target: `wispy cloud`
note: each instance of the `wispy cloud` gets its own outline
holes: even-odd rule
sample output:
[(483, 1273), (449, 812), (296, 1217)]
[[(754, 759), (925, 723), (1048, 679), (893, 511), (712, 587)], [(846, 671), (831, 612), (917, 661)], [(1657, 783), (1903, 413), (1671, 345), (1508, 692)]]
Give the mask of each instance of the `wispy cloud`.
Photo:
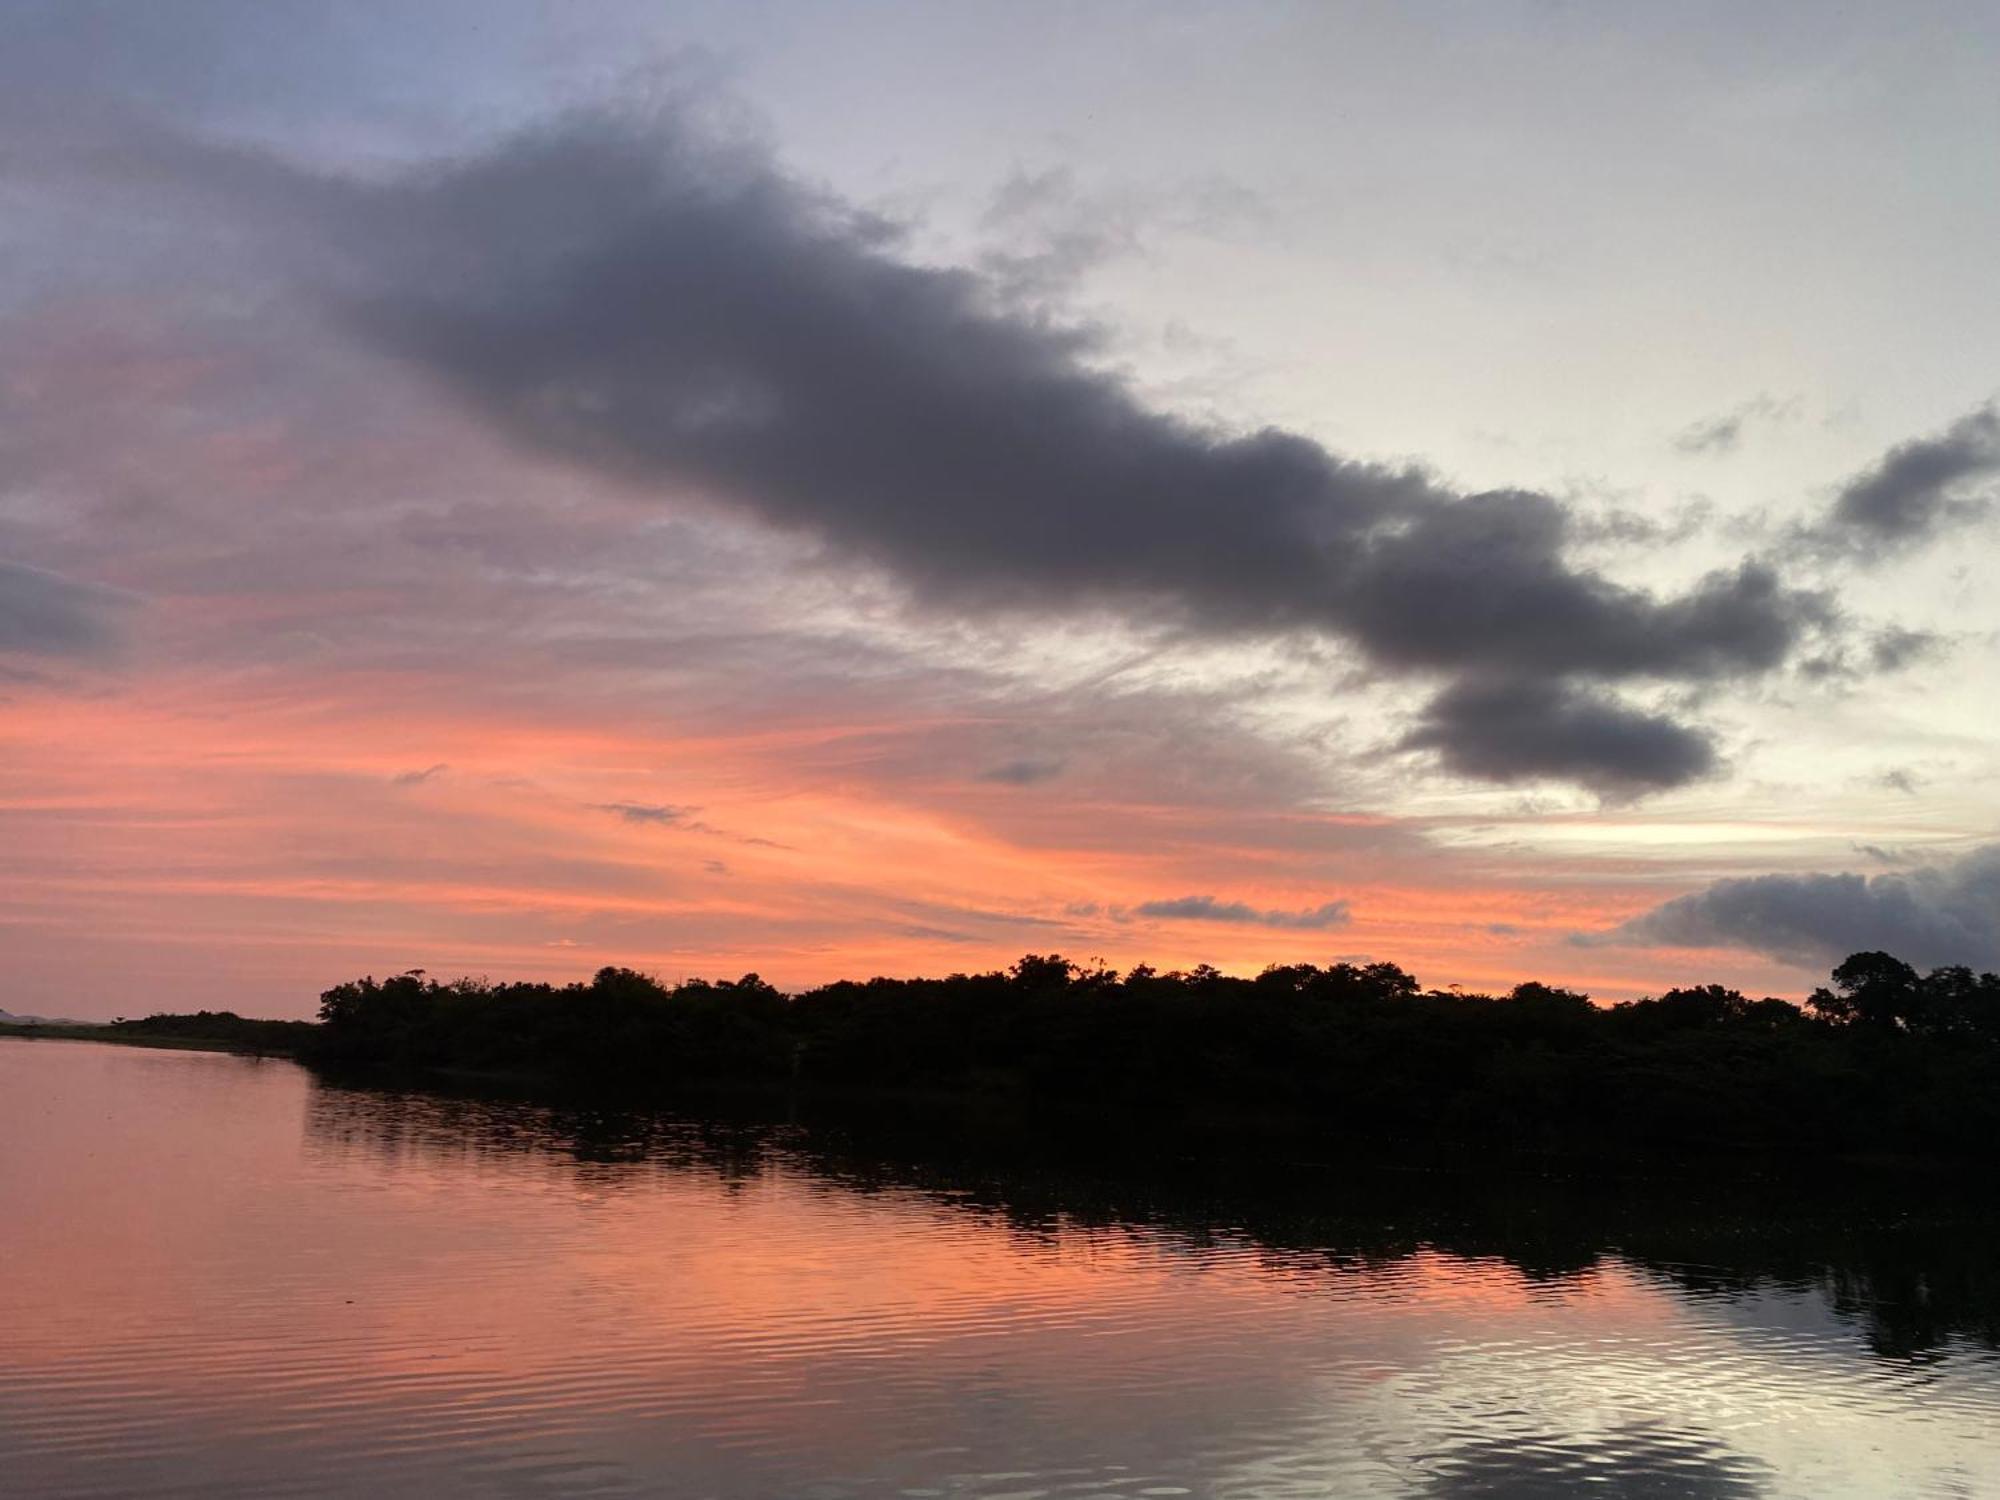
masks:
[(1145, 902), (1131, 909), (1137, 916), (1168, 920), (1209, 922), (1307, 930), (1332, 929), (1348, 925), (1353, 920), (1349, 903), (1344, 900), (1329, 901), (1316, 907), (1297, 910), (1260, 910), (1241, 902), (1225, 902), (1211, 895), (1191, 895), (1178, 898)]
[(1015, 786), (1026, 786), (1050, 780), (1060, 775), (1065, 768), (1065, 760), (1053, 757), (1030, 757), (1004, 762), (981, 772), (978, 779), (982, 781)]
[(112, 645), (118, 634), (122, 610), (132, 601), (117, 591), (82, 583), (49, 571), (0, 559), (0, 653), (77, 657), (98, 654)]
[(1797, 420), (1801, 405), (1796, 397), (1780, 400), (1767, 394), (1761, 394), (1722, 414), (1691, 423), (1674, 436), (1673, 446), (1683, 453), (1717, 455), (1732, 452), (1739, 446), (1746, 430), (1756, 424), (1780, 424)]
[(615, 815), (627, 823), (647, 825), (681, 825), (695, 809), (662, 804), (641, 804), (625, 802), (591, 804), (592, 809)]

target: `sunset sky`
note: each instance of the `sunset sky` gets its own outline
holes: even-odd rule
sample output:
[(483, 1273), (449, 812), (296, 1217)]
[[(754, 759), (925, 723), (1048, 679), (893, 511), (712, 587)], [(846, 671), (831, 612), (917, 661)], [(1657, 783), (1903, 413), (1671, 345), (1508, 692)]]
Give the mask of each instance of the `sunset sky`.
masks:
[(572, 979), (614, 962), (673, 977), (757, 972), (777, 983), (997, 967), (1028, 951), (1160, 966), (1392, 959), (1433, 985), (1551, 980), (1617, 1000), (1700, 979), (1797, 997), (1851, 949), (2000, 969), (2000, 411), (2000, 10), (1990, 5), (1431, 5), (200, 3), (0, 3), (0, 1009), (88, 1017), (203, 1006), (302, 1016), (335, 980), (402, 970)]

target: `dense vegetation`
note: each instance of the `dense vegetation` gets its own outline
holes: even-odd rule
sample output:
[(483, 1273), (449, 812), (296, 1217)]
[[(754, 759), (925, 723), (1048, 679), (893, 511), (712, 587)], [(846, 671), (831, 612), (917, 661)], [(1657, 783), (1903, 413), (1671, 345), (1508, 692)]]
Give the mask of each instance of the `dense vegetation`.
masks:
[(246, 1018), (231, 1011), (202, 1011), (194, 1013), (157, 1014), (137, 1019), (117, 1019), (105, 1029), (121, 1040), (195, 1040), (225, 1044), (235, 1050), (276, 1053), (293, 1053), (307, 1045), (318, 1029), (310, 1022)]
[(193, 1013), (158, 1013), (137, 1019), (120, 1018), (110, 1023), (11, 1019), (0, 1023), (0, 1035), (36, 1040), (107, 1040), (147, 1046), (287, 1055), (304, 1051), (321, 1029), (313, 1022), (247, 1018), (230, 1011), (202, 1011)]
[(757, 978), (666, 987), (630, 969), (604, 968), (587, 985), (440, 983), (417, 972), (331, 988), (302, 1055), (326, 1067), (511, 1073), (630, 1097), (721, 1085), (775, 1086), (813, 1094), (943, 1096), (1084, 1115), (1125, 1126), (1277, 1131), (1318, 1144), (1394, 1141), (1537, 1151), (1739, 1148), (1986, 1155), (2000, 1148), (2000, 976), (1947, 967), (1924, 975), (1884, 953), (1851, 956), (1803, 1008), (1708, 985), (1604, 1009), (1578, 993), (1530, 983), (1500, 997), (1425, 990), (1394, 964), (1273, 967), (1255, 978), (1083, 968), (1057, 957), (1026, 957), (1005, 973), (837, 983), (788, 998)]

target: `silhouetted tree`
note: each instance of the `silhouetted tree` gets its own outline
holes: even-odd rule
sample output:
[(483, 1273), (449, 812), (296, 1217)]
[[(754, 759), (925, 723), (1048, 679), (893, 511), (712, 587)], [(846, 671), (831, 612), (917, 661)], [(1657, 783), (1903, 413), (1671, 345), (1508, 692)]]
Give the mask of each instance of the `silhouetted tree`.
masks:
[(1888, 1030), (1920, 1023), (1923, 993), (1916, 969), (1884, 952), (1872, 951), (1853, 954), (1832, 971), (1833, 989), (1816, 988), (1806, 1003), (1816, 1014), (1835, 1023)]

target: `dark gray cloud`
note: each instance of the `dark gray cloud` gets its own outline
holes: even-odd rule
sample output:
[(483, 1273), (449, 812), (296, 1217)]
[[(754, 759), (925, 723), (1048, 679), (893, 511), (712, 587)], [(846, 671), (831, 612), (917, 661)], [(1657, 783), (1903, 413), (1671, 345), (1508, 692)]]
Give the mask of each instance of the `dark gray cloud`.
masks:
[(1771, 875), (1720, 880), (1705, 889), (1663, 904), (1607, 933), (1585, 936), (1586, 943), (1744, 949), (1800, 965), (1826, 963), (1860, 950), (1884, 950), (1925, 968), (1949, 963), (2000, 969), (2000, 844), (1988, 844), (1950, 861), (1864, 876), (1860, 874)]
[(591, 804), (592, 809), (616, 815), (626, 822), (636, 824), (675, 825), (683, 822), (692, 809), (667, 805), (656, 805), (616, 802), (610, 803)]
[(1874, 671), (1884, 673), (1893, 672), (1934, 658), (1945, 649), (1945, 641), (1937, 633), (1896, 626), (1889, 626), (1877, 631), (1868, 642), (1869, 663)]
[(1510, 491), (1473, 495), (1451, 503), (1423, 506), (1395, 529), (1379, 529), (1332, 566), (1339, 597), (1326, 607), (1329, 617), (1386, 665), (1546, 676), (1572, 674), (1603, 679), (1650, 677), (1710, 680), (1771, 670), (1781, 664), (1806, 633), (1832, 619), (1825, 599), (1786, 588), (1773, 571), (1755, 562), (1711, 574), (1684, 595), (1663, 600), (1569, 566), (1563, 555), (1573, 523), (1569, 511), (1545, 495)]
[(401, 253), (376, 260), (374, 284), (350, 304), (370, 336), (444, 378), (520, 437), (648, 480), (698, 488), (892, 568), (929, 599), (960, 605), (1139, 605), (1218, 630), (1320, 629), (1343, 634), (1394, 667), (1708, 677), (1775, 666), (1818, 609), (1759, 567), (1714, 576), (1684, 597), (1662, 600), (1566, 564), (1570, 513), (1546, 496), (1512, 492), (1456, 497), (1419, 472), (1348, 461), (1291, 432), (1221, 434), (1143, 408), (1118, 379), (1090, 368), (1082, 334), (994, 308), (977, 277), (903, 263), (883, 226), (851, 216), (732, 153), (716, 160), (690, 144), (579, 131), (522, 141), (470, 166), (380, 192), (377, 218), (401, 225)]
[(125, 597), (112, 590), (78, 582), (44, 570), (0, 559), (0, 652), (76, 657), (93, 655), (110, 647), (117, 637), (117, 616)]
[(400, 773), (392, 778), (394, 785), (407, 786), (421, 785), (446, 773), (450, 769), (447, 763), (437, 763), (423, 769)]
[(1191, 895), (1179, 898), (1145, 902), (1131, 909), (1136, 916), (1180, 920), (1189, 920), (1307, 930), (1324, 930), (1348, 925), (1352, 919), (1349, 903), (1343, 900), (1329, 901), (1317, 907), (1295, 911), (1259, 910), (1239, 902), (1223, 902), (1211, 895)]
[(1576, 781), (1609, 798), (1623, 799), (1688, 783), (1713, 773), (1719, 762), (1708, 736), (1663, 716), (1636, 710), (1600, 692), (1553, 681), (1467, 679), (1434, 698), (1402, 743), (1405, 748), (1435, 751), (1442, 765), (1460, 775), (1505, 783), (1547, 779)]
[(1894, 448), (1869, 469), (1849, 480), (1838, 494), (1827, 519), (1813, 536), (1823, 544), (1861, 549), (1898, 547), (1926, 540), (1947, 525), (1976, 518), (1991, 511), (1992, 497), (1964, 493), (1970, 483), (2000, 474), (2000, 413), (1990, 404), (1966, 415), (1937, 435), (1906, 442)]
[[(1570, 707), (1536, 732), (1546, 750), (1458, 756), (1469, 774), (1546, 775), (1639, 789), (1673, 784), (1704, 768), (1698, 735), (1634, 713), (1571, 681), (1714, 680), (1772, 671), (1833, 619), (1828, 602), (1750, 561), (1666, 597), (1619, 583), (1572, 558), (1587, 529), (1563, 503), (1526, 491), (1457, 494), (1418, 469), (1349, 461), (1290, 431), (1222, 432), (1145, 407), (1120, 377), (1094, 367), (1091, 336), (1010, 303), (984, 277), (909, 262), (894, 229), (785, 178), (762, 154), (671, 125), (645, 131), (576, 121), (435, 169), (371, 184), (323, 177), (244, 151), (163, 145), (149, 160), (260, 210), (301, 237), (296, 260), (321, 266), (341, 317), (370, 343), (431, 374), (515, 439), (647, 486), (721, 502), (895, 573), (919, 604), (956, 611), (1111, 608), (1207, 634), (1308, 632), (1349, 641), (1380, 668), (1427, 678), (1508, 679)], [(1446, 717), (1480, 690), (1460, 684), (1433, 708)], [(1634, 771), (1638, 723), (1651, 726), (1652, 760)]]
[(1733, 413), (1689, 425), (1674, 437), (1674, 447), (1685, 453), (1719, 453), (1733, 451), (1740, 441), (1743, 419), (1739, 414)]
[(981, 772), (978, 779), (982, 781), (1017, 786), (1027, 786), (1055, 778), (1063, 772), (1066, 762), (1060, 758), (1048, 757), (1030, 757), (1005, 762)]
[(1858, 641), (1851, 633), (1844, 638), (1828, 637), (1817, 651), (1798, 660), (1796, 670), (1805, 680), (1829, 683), (1849, 683), (1867, 676), (1892, 674), (1942, 658), (1950, 649), (1950, 639), (1941, 633), (1892, 625), (1877, 629)]

